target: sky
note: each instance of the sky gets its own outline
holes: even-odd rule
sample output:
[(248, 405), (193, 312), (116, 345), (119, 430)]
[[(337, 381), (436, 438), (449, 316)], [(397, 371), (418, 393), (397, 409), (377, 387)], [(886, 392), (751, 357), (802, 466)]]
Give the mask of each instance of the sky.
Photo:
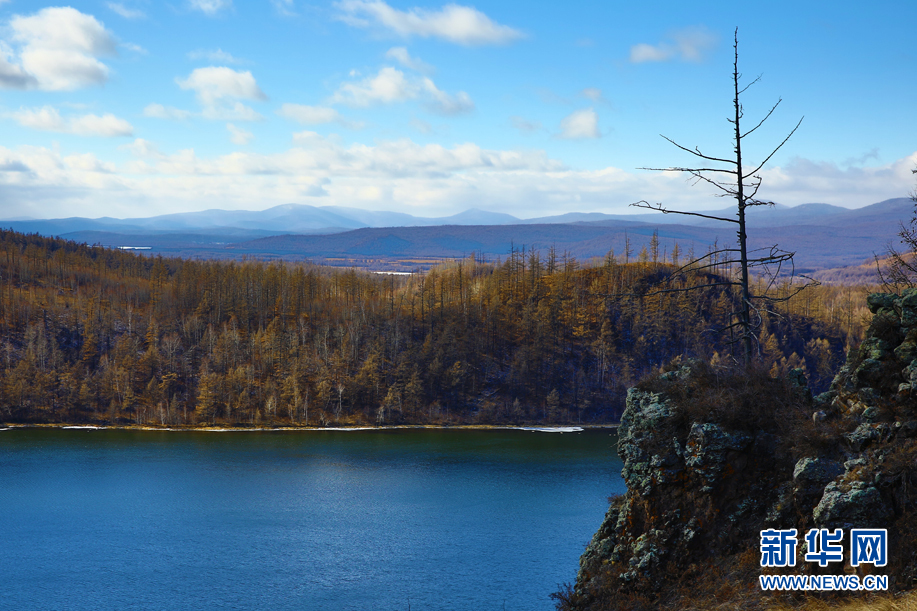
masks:
[(762, 169), (759, 197), (787, 205), (819, 202), (854, 208), (910, 194), (917, 183), (917, 50), (912, 44), (917, 2), (772, 1), (765, 4), (728, 2), (541, 2), (506, 0), (471, 4), (390, 0), (340, 0), (332, 2), (208, 0), (76, 2), (70, 5), (0, 0), (0, 218), (141, 217), (214, 208), (256, 210), (287, 203), (399, 211), (421, 216), (447, 216), (473, 207), (528, 218), (572, 212), (641, 213), (628, 205), (640, 199), (686, 210), (718, 209), (730, 203), (683, 174), (642, 169), (694, 165), (696, 160), (660, 136), (717, 158), (732, 155), (732, 78), (735, 31), (743, 86), (760, 77), (743, 95), (743, 126), (752, 127), (780, 100), (767, 122), (742, 141), (745, 167), (757, 166), (803, 119), (799, 128)]

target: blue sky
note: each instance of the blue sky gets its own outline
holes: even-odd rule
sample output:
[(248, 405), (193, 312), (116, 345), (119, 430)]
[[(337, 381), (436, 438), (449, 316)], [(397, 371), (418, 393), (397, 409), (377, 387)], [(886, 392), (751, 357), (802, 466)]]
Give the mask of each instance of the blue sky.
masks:
[(820, 201), (854, 208), (910, 193), (915, 183), (911, 170), (917, 165), (917, 54), (912, 43), (917, 4), (908, 2), (769, 2), (766, 9), (734, 2), (498, 2), (454, 4), (370, 0), (234, 2), (230, 0), (79, 2), (69, 6), (11, 0), (0, 0), (0, 217), (132, 216), (216, 208), (257, 210), (284, 203), (349, 206), (441, 217), (473, 207), (530, 217), (575, 211), (634, 212), (629, 203), (643, 199), (698, 211), (728, 205), (679, 175), (637, 169), (689, 164), (691, 159), (658, 136), (662, 134), (718, 157), (730, 154), (732, 32), (739, 27), (740, 70), (750, 79), (762, 76), (743, 98), (748, 128), (782, 97), (773, 117), (745, 143), (746, 162), (758, 162), (805, 116), (800, 129), (762, 172), (764, 197), (789, 205)]

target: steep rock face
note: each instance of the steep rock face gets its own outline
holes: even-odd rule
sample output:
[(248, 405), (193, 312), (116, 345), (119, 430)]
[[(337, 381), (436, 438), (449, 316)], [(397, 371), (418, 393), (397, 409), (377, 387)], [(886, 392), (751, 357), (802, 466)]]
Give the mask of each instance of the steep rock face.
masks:
[[(631, 388), (618, 433), (618, 452), (624, 464), (622, 473), (629, 491), (614, 501), (602, 525), (582, 556), (575, 592), (587, 603), (607, 588), (654, 592), (674, 569), (682, 570), (691, 560), (705, 555), (709, 549), (740, 552), (761, 525), (761, 516), (789, 492), (780, 485), (791, 476), (793, 465), (786, 460), (775, 464), (776, 437), (765, 431), (742, 430), (715, 422), (694, 422), (666, 393)], [(663, 386), (689, 383), (694, 372), (693, 365), (662, 375)]]
[[(874, 315), (866, 337), (835, 378), (830, 390), (815, 398), (816, 413), (837, 424), (842, 433), (838, 443), (845, 453), (844, 471), (829, 483), (813, 512), (814, 524), (821, 527), (850, 527), (890, 522), (908, 510), (913, 500), (907, 490), (917, 474), (917, 372), (917, 289), (909, 289), (899, 295), (877, 293), (868, 296), (867, 304)], [(900, 551), (913, 554), (914, 549)]]
[[(576, 582), (559, 609), (616, 609), (615, 599), (630, 594), (664, 598), (673, 591), (673, 579), (711, 579), (709, 566), (754, 566), (761, 528), (797, 528), (801, 534), (810, 528), (888, 528), (890, 563), (886, 569), (896, 590), (917, 586), (917, 520), (909, 519), (917, 504), (917, 288), (897, 295), (874, 294), (867, 300), (874, 317), (866, 339), (850, 355), (828, 391), (812, 400), (803, 386), (804, 378), (798, 370), (787, 380), (741, 380), (747, 372), (725, 372), (694, 362), (629, 390), (617, 444), (628, 492), (614, 499), (606, 517), (581, 558)], [(801, 558), (797, 568), (808, 570)]]

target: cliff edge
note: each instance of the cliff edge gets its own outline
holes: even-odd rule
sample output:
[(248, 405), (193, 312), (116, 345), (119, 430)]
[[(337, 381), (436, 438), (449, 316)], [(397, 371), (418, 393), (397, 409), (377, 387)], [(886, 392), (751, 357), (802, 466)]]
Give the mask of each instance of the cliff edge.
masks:
[[(627, 493), (613, 499), (603, 522), (583, 554), (575, 584), (556, 594), (558, 609), (572, 611), (655, 608), (709, 608), (713, 601), (725, 608), (765, 608), (769, 595), (760, 591), (758, 574), (848, 574), (872, 572), (889, 576), (889, 591), (909, 590), (917, 586), (917, 466), (917, 288), (898, 295), (873, 293), (867, 301), (873, 318), (865, 340), (849, 356), (827, 392), (813, 398), (806, 387), (803, 372), (797, 369), (786, 379), (773, 379), (762, 371), (720, 368), (695, 360), (630, 388), (617, 439)], [(888, 530), (888, 564), (882, 568), (851, 567), (845, 539), (845, 560), (825, 567), (804, 561), (803, 535), (811, 528), (884, 528)], [(783, 569), (761, 569), (760, 531), (768, 529), (798, 529), (797, 566)]]

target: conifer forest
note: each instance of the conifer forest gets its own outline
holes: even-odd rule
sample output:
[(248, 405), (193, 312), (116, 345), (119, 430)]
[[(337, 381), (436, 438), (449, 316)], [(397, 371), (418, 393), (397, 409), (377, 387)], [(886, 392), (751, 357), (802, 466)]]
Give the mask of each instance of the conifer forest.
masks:
[[(736, 347), (727, 331), (737, 298), (730, 288), (657, 291), (658, 282), (690, 258), (660, 254), (652, 243), (635, 258), (630, 252), (584, 263), (555, 252), (512, 249), (503, 261), (483, 262), (473, 256), (404, 277), (281, 262), (166, 259), (4, 230), (0, 240), (0, 422), (67, 423), (156, 426), (325, 426), (438, 424), (608, 423), (619, 418), (628, 386), (674, 360), (713, 355), (713, 362), (734, 359)], [(817, 286), (757, 314), (757, 353), (774, 375), (801, 366), (814, 390), (825, 389), (848, 349), (862, 336), (866, 294), (853, 287)], [(713, 267), (684, 276), (678, 287), (706, 283), (733, 270)]]

